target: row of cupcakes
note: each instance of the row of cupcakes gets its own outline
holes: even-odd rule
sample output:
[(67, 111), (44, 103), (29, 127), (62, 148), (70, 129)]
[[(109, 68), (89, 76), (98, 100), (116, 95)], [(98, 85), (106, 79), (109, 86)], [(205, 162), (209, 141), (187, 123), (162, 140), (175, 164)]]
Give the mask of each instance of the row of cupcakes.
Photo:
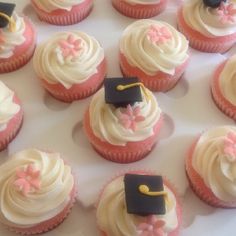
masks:
[[(157, 81), (157, 77), (163, 76), (174, 75), (174, 81), (175, 81), (186, 67), (187, 51), (187, 44), (186, 37), (189, 41), (191, 46), (201, 51), (210, 52), (224, 52), (234, 45), (236, 38), (236, 5), (233, 0), (221, 1), (217, 1), (218, 3), (213, 6), (209, 6), (203, 1), (194, 0), (185, 2), (178, 12), (178, 25), (179, 29), (185, 36), (180, 34), (172, 27), (168, 24), (162, 21), (144, 20), (138, 21), (132, 24), (124, 31), (120, 46), (121, 56), (121, 65), (123, 73), (129, 76), (132, 71), (132, 76), (134, 75), (145, 78), (147, 74), (151, 85), (153, 80)], [(32, 24), (28, 18), (19, 16), (14, 11), (15, 4), (4, 3), (0, 3), (0, 27), (2, 28), (0, 34), (1, 41), (0, 62), (0, 73), (16, 70), (28, 62), (32, 56), (34, 52), (36, 41), (36, 33)], [(83, 36), (80, 40), (81, 45), (77, 45), (74, 51), (83, 51), (81, 46), (86, 46)], [(158, 90), (157, 85), (154, 85), (154, 89)], [(77, 56), (70, 54), (66, 57)], [(132, 37), (132, 45), (129, 45)], [(165, 72), (161, 75), (157, 72)], [(71, 2), (67, 4), (74, 4), (74, 1)], [(167, 91), (168, 87), (162, 89)], [(173, 57), (172, 62), (169, 57)], [(172, 71), (176, 69), (176, 74)], [(174, 82), (170, 86), (174, 84)]]
[[(105, 158), (112, 161), (124, 163), (136, 161), (142, 158), (151, 151), (156, 141), (162, 125), (163, 114), (153, 93), (136, 77), (128, 77), (124, 78), (109, 78), (105, 79), (104, 86), (96, 92), (92, 98), (88, 109), (84, 116), (84, 128), (89, 140), (94, 148)], [(211, 93), (216, 105), (228, 116), (236, 121), (235, 67), (236, 56), (232, 56), (217, 67), (211, 81)], [(15, 137), (21, 126), (23, 118), (23, 112), (20, 101), (15, 92), (10, 89), (1, 82), (0, 83), (0, 150), (5, 149), (11, 140)], [(97, 90), (100, 85), (89, 81), (91, 87)], [(63, 92), (59, 95), (66, 97)], [(54, 85), (54, 88), (58, 87), (62, 85)], [(81, 86), (79, 91), (81, 94)]]
[[(75, 201), (77, 190), (82, 191), (77, 183), (77, 179), (68, 163), (63, 160), (63, 156), (59, 153), (45, 151), (37, 149), (26, 149), (13, 155), (4, 163), (0, 167), (1, 174), (0, 179), (0, 222), (10, 230), (20, 234), (27, 235), (43, 233), (53, 229), (61, 223), (68, 216)], [(168, 179), (154, 172), (141, 170), (125, 172), (114, 177), (106, 183), (101, 192), (97, 197), (96, 210), (97, 228), (103, 236), (155, 236), (159, 235), (174, 236), (179, 235), (182, 221), (182, 214), (181, 203), (176, 189)], [(227, 208), (236, 208), (235, 180), (236, 144), (236, 128), (232, 126), (219, 126), (205, 131), (196, 138), (186, 157), (185, 163), (187, 176), (191, 187), (200, 199), (214, 207)]]

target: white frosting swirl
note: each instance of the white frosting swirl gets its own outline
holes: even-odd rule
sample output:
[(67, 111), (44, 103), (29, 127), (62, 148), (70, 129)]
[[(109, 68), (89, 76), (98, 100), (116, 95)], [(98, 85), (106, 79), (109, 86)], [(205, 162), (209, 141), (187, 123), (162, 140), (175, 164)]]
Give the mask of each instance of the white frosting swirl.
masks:
[(34, 3), (42, 10), (46, 12), (51, 12), (58, 9), (61, 9), (69, 11), (71, 10), (73, 6), (77, 5), (85, 1), (85, 0), (51, 0), (34, 0)]
[(226, 99), (235, 106), (236, 106), (236, 70), (235, 66), (236, 62), (236, 55), (227, 60), (227, 61), (221, 73), (220, 72), (219, 81), (220, 89), (222, 93), (225, 98)]
[[(184, 3), (183, 8), (183, 16), (185, 21), (192, 29), (197, 31), (207, 37), (226, 36), (231, 34), (236, 33), (236, 12), (233, 16), (234, 20), (234, 22), (228, 21), (230, 22), (222, 23), (221, 20), (220, 21), (221, 17), (218, 13), (217, 14), (218, 8), (213, 8), (206, 6), (202, 0), (189, 0)], [(234, 0), (230, 0), (232, 1), (227, 1), (233, 4), (235, 9), (236, 9), (236, 1)]]
[(143, 140), (153, 135), (154, 134), (153, 129), (156, 124), (160, 118), (161, 114), (161, 110), (159, 107), (155, 97), (150, 91), (146, 89), (147, 92), (150, 98), (149, 99), (143, 95), (143, 102), (136, 102), (133, 107), (140, 106), (140, 115), (144, 117), (144, 120), (136, 123), (136, 130), (128, 129), (126, 128), (120, 123), (119, 118), (121, 114), (126, 108), (117, 108), (112, 105), (106, 103), (105, 100), (104, 89), (101, 89), (94, 95), (91, 102), (89, 107), (90, 123), (92, 129), (95, 135), (102, 140), (111, 143), (109, 144), (124, 146), (128, 142), (134, 142)]
[(11, 57), (14, 53), (14, 51), (15, 47), (20, 45), (24, 43), (25, 41), (24, 33), (25, 31), (25, 22), (23, 17), (20, 17), (14, 12), (12, 17), (16, 24), (15, 31), (13, 32), (10, 31), (8, 26), (0, 30), (0, 58), (4, 58), (3, 59)]
[[(0, 221), (5, 224), (10, 226), (23, 228), (27, 227), (31, 227), (52, 218), (62, 211), (69, 202), (70, 200), (70, 194), (74, 185), (74, 180), (69, 166), (64, 164), (63, 160), (60, 157), (60, 153), (48, 153), (34, 149), (29, 149), (20, 152), (12, 156), (10, 160), (0, 166), (0, 212)], [(16, 170), (23, 169), (29, 164), (33, 164), (36, 170), (40, 170), (40, 177), (41, 185), (40, 189), (29, 193), (25, 196), (14, 186), (14, 182), (16, 179)]]
[[(172, 26), (165, 22), (147, 19), (136, 21), (127, 27), (123, 33), (122, 37), (120, 41), (120, 50), (127, 60), (130, 65), (138, 68), (147, 74), (153, 76), (159, 71), (165, 72), (165, 73), (173, 75), (175, 72), (175, 68), (182, 64), (187, 60), (188, 56), (188, 42), (185, 37)], [(148, 32), (151, 26), (164, 27), (171, 33), (171, 38), (163, 43), (154, 43), (150, 40), (148, 36)]]
[[(58, 83), (62, 84), (65, 88), (69, 89), (73, 84), (77, 84), (85, 82), (88, 78), (97, 72), (97, 68), (104, 59), (104, 51), (96, 39), (90, 36), (85, 33), (78, 31), (71, 32), (61, 32), (56, 34), (47, 41), (38, 46), (36, 49), (33, 60), (34, 68), (38, 77), (45, 80), (49, 83), (54, 84)], [(75, 56), (64, 57), (63, 54), (62, 48), (59, 43), (63, 40), (66, 42), (71, 35), (74, 39), (73, 40), (77, 41), (81, 41), (79, 50)]]
[(132, 5), (140, 4), (141, 5), (151, 5), (160, 3), (160, 0), (123, 0), (123, 1), (128, 3)]
[(224, 150), (224, 143), (227, 136), (231, 131), (236, 136), (236, 127), (230, 126), (220, 126), (222, 127), (213, 128), (201, 135), (195, 147), (192, 157), (192, 165), (196, 172), (200, 175), (207, 187), (209, 187), (216, 197), (222, 200), (227, 202), (236, 200), (236, 161), (231, 161), (225, 153)]
[(7, 127), (8, 122), (20, 111), (20, 106), (17, 104), (13, 102), (14, 92), (7, 87), (0, 81), (0, 133), (6, 129)]
[[(132, 214), (128, 214), (126, 208), (124, 187), (123, 176), (117, 178), (107, 185), (104, 190), (100, 199), (97, 209), (97, 214), (96, 212), (98, 227), (108, 235), (117, 236), (138, 236), (137, 227), (141, 222), (145, 222), (145, 217), (140, 216)], [(168, 202), (166, 211), (166, 215), (156, 215), (157, 219), (162, 220), (166, 223), (163, 228), (164, 236), (166, 236), (177, 228), (178, 224), (178, 220), (176, 210), (176, 200), (174, 195), (170, 189), (166, 186), (164, 186), (164, 190), (168, 193)]]

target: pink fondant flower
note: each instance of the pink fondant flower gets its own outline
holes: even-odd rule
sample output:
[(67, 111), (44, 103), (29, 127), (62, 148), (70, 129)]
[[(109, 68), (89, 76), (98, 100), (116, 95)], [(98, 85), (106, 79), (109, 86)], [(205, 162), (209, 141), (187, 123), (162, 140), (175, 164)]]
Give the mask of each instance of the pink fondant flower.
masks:
[(29, 164), (25, 169), (17, 170), (16, 173), (16, 180), (14, 181), (14, 185), (20, 190), (25, 197), (30, 191), (34, 191), (40, 189), (40, 172), (39, 170), (35, 170), (34, 166), (31, 164)]
[(146, 218), (146, 222), (141, 223), (137, 228), (139, 236), (164, 236), (163, 225), (164, 227), (165, 223), (163, 220), (158, 220), (155, 215), (151, 215)]
[(119, 121), (126, 129), (130, 129), (134, 131), (136, 130), (136, 123), (139, 122), (143, 121), (145, 119), (142, 115), (138, 115), (140, 114), (140, 107), (138, 106), (134, 107), (134, 108), (129, 104), (125, 110), (121, 112), (120, 116), (119, 117)]
[(232, 162), (236, 161), (236, 136), (233, 132), (229, 132), (225, 140), (224, 141), (224, 152), (226, 155), (228, 160)]
[(220, 6), (217, 10), (217, 13), (220, 17), (220, 21), (222, 24), (229, 23), (234, 23), (235, 21), (236, 8), (235, 10), (234, 8), (234, 4), (230, 3), (230, 4), (225, 3), (222, 1)]
[(59, 41), (59, 45), (62, 51), (62, 54), (64, 58), (66, 58), (70, 56), (73, 58), (75, 58), (78, 54), (82, 47), (81, 44), (81, 39), (75, 39), (74, 35), (70, 34), (71, 35), (68, 35), (67, 39), (63, 39)]
[(147, 36), (149, 40), (153, 43), (163, 43), (172, 38), (172, 34), (171, 33), (168, 29), (167, 27), (163, 26), (151, 25), (147, 33)]

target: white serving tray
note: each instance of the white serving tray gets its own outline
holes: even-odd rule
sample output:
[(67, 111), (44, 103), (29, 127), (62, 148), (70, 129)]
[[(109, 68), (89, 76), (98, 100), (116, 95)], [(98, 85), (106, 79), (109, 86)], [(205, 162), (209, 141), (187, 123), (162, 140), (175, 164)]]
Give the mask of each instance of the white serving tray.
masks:
[[(223, 236), (235, 236), (236, 210), (229, 210), (212, 208), (198, 199), (189, 188), (185, 174), (184, 161), (188, 148), (198, 133), (213, 126), (222, 125), (235, 125), (235, 123), (218, 110), (211, 98), (209, 82), (216, 66), (226, 58), (233, 54), (236, 49), (236, 46), (224, 55), (202, 53), (191, 49), (191, 61), (182, 79), (174, 89), (166, 94), (160, 93), (156, 95), (159, 104), (165, 114), (165, 123), (160, 136), (160, 140), (151, 153), (144, 159), (138, 162), (130, 164), (118, 164), (109, 162), (102, 158), (93, 150), (85, 136), (82, 127), (83, 114), (92, 97), (68, 104), (57, 101), (44, 91), (33, 70), (32, 61), (21, 69), (14, 72), (0, 75), (0, 79), (17, 92), (22, 101), (25, 114), (23, 126), (19, 134), (9, 146), (7, 150), (0, 152), (1, 163), (7, 160), (7, 156), (26, 148), (35, 147), (57, 151), (63, 154), (64, 158), (72, 165), (78, 176), (79, 194), (75, 205), (70, 215), (60, 226), (44, 235), (53, 236), (97, 236), (94, 204), (99, 192), (105, 183), (115, 174), (125, 170), (136, 169), (147, 169), (154, 170), (168, 177), (178, 189), (183, 201), (183, 227), (180, 236)], [(118, 42), (122, 32), (134, 20), (119, 14), (111, 5), (110, 0), (95, 0), (94, 9), (87, 19), (78, 24), (70, 26), (55, 26), (39, 21), (27, 0), (10, 0), (4, 2), (12, 2), (17, 4), (17, 11), (22, 12), (31, 18), (35, 25), (38, 32), (38, 43), (48, 38), (55, 32), (61, 31), (80, 30), (92, 35), (99, 40), (105, 51), (108, 64), (108, 77), (114, 77), (121, 76), (118, 60)], [(165, 12), (153, 19), (166, 21), (176, 27), (176, 17), (177, 5), (180, 0), (169, 0), (169, 5)], [(0, 225), (0, 236), (11, 236), (16, 234), (10, 232)]]

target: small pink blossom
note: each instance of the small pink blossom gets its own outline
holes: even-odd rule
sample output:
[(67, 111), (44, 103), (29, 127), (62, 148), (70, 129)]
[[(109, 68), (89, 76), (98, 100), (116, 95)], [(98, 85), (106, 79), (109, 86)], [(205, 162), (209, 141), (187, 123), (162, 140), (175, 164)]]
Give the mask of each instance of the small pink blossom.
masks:
[(229, 132), (225, 140), (224, 141), (224, 153), (227, 155), (227, 159), (232, 162), (236, 161), (236, 136), (233, 132)]
[(136, 123), (139, 122), (144, 121), (145, 119), (142, 115), (138, 115), (140, 114), (140, 107), (138, 106), (134, 107), (134, 108), (129, 104), (125, 110), (119, 115), (119, 121), (126, 129), (130, 129), (134, 131), (136, 130)]
[(236, 8), (235, 10), (234, 8), (234, 4), (230, 3), (230, 4), (225, 3), (222, 1), (220, 6), (217, 10), (217, 13), (220, 17), (220, 22), (223, 24), (230, 23), (234, 23), (235, 21)]
[(147, 33), (147, 36), (149, 40), (153, 43), (163, 43), (172, 38), (172, 34), (171, 33), (167, 28), (168, 27), (163, 26), (151, 25)]
[(73, 58), (75, 58), (78, 54), (82, 47), (81, 44), (82, 43), (81, 39), (75, 39), (75, 37), (71, 34), (69, 35), (68, 35), (67, 39), (63, 39), (59, 41), (60, 49), (61, 47), (63, 57), (66, 58), (70, 56)]
[(40, 182), (40, 170), (35, 170), (34, 166), (31, 164), (29, 164), (25, 169), (17, 170), (16, 173), (16, 179), (14, 183), (14, 184), (22, 193), (25, 196), (31, 191), (39, 190), (40, 188), (41, 183)]
[(158, 220), (155, 215), (151, 215), (146, 218), (146, 222), (142, 223), (137, 227), (138, 231), (138, 235), (141, 236), (164, 236), (164, 232), (162, 228), (165, 224), (166, 223), (162, 220)]

